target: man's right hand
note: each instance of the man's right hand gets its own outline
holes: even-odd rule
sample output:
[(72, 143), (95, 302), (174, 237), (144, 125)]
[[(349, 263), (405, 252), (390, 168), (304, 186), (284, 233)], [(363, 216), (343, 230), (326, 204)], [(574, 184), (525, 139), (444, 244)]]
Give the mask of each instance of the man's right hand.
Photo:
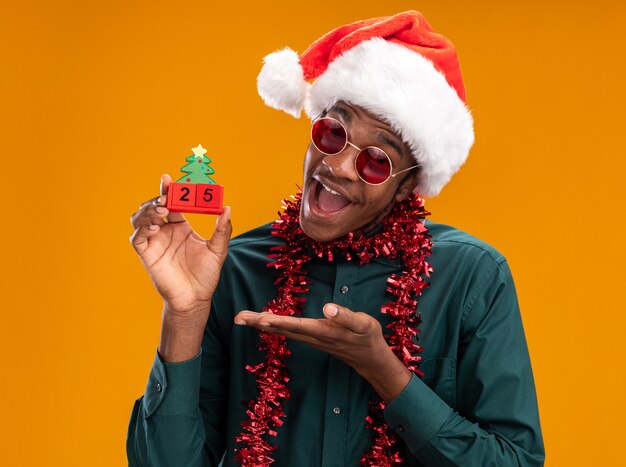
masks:
[(164, 301), (163, 322), (160, 351), (163, 358), (172, 350), (169, 361), (180, 361), (182, 357), (194, 357), (189, 353), (198, 352), (204, 327), (210, 311), (210, 304), (218, 282), (221, 269), (227, 254), (228, 244), (232, 230), (229, 207), (225, 207), (223, 212), (217, 219), (217, 225), (212, 237), (207, 241), (195, 232), (182, 214), (169, 212), (166, 207), (168, 188), (172, 178), (165, 174), (161, 177), (160, 196), (143, 203), (131, 217), (131, 222), (135, 230), (129, 240), (139, 255), (155, 286)]

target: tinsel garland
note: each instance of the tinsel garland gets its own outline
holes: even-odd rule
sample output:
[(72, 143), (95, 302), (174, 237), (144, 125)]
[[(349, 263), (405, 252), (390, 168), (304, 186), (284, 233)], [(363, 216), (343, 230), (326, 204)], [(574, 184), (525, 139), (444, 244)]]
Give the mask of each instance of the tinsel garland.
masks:
[[(305, 266), (312, 258), (311, 253), (332, 262), (336, 256), (343, 255), (349, 262), (359, 257), (361, 266), (375, 257), (401, 258), (405, 269), (400, 275), (394, 274), (387, 279), (387, 290), (394, 298), (380, 310), (394, 319), (387, 327), (390, 331), (385, 337), (397, 357), (415, 374), (423, 376), (418, 366), (422, 349), (416, 342), (421, 316), (416, 312), (417, 298), (428, 285), (425, 277), (429, 277), (432, 269), (426, 258), (431, 253), (432, 245), (424, 220), (428, 213), (421, 198), (411, 195), (395, 205), (382, 224), (382, 230), (377, 234), (357, 238), (351, 233), (344, 237), (330, 242), (317, 242), (303, 233), (299, 220), (301, 192), (284, 201), (282, 216), (272, 225), (272, 234), (284, 239), (286, 243), (271, 248), (269, 266), (281, 271), (275, 283), (278, 287), (277, 296), (263, 310), (277, 315), (292, 316), (300, 315), (309, 283)], [(267, 435), (276, 436), (285, 416), (284, 407), (290, 396), (288, 385), (289, 379), (286, 361), (290, 353), (284, 336), (260, 330), (259, 349), (267, 354), (265, 362), (245, 368), (256, 376), (258, 396), (247, 403), (247, 420), (241, 423), (243, 430), (234, 440), (245, 447), (236, 450), (235, 460), (241, 462), (241, 466), (265, 467), (274, 462), (272, 454), (277, 448), (267, 441)], [(365, 427), (374, 432), (374, 441), (370, 450), (364, 453), (359, 463), (363, 466), (385, 467), (401, 464), (404, 460), (397, 449), (397, 438), (384, 419), (383, 414), (386, 404), (381, 400), (370, 402), (370, 414), (365, 421)]]

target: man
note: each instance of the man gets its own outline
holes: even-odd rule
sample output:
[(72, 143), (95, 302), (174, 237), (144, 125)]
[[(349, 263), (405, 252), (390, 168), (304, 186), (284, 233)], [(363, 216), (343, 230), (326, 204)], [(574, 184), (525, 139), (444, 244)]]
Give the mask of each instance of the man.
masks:
[(330, 31), (299, 57), (288, 49), (268, 55), (258, 80), (259, 92), (267, 104), (298, 116), (303, 106), (314, 122), (305, 160), (302, 193), (292, 198), (278, 223), (257, 228), (227, 243), (231, 232), (229, 208), (219, 217), (214, 235), (207, 242), (194, 232), (182, 215), (165, 210), (168, 176), (161, 179), (161, 196), (143, 204), (131, 219), (136, 230), (130, 238), (164, 301), (161, 341), (144, 397), (138, 400), (132, 413), (127, 446), (130, 465), (171, 466), (227, 465), (324, 466), (374, 465), (542, 465), (544, 456), (533, 379), (513, 282), (504, 258), (490, 246), (451, 227), (428, 222), (420, 195), (435, 196), (466, 159), (474, 137), (455, 49), (447, 38), (434, 33), (420, 12), (406, 12), (390, 17), (362, 21)]

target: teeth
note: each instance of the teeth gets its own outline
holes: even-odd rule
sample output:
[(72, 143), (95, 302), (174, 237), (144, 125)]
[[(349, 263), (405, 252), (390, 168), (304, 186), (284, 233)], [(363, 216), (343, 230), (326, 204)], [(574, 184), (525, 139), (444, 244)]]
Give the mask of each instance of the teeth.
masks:
[(336, 195), (340, 195), (341, 197), (341, 194), (333, 190), (322, 183), (323, 188), (332, 194)]

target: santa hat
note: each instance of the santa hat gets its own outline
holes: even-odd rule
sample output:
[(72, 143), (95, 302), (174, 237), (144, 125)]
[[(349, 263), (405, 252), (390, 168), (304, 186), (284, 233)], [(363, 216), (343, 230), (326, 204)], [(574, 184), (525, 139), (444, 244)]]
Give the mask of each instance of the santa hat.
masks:
[(258, 92), (267, 105), (284, 111), (298, 118), (303, 107), (310, 118), (315, 118), (341, 100), (361, 107), (387, 122), (409, 146), (415, 159), (422, 167), (417, 193), (435, 197), (464, 162), (474, 141), (473, 120), (465, 104), (466, 97), (456, 50), (449, 39), (434, 32), (422, 14), (416, 11), (409, 11), (389, 17), (382, 17), (360, 21), (337, 28), (317, 40), (301, 55), (288, 48), (272, 53), (266, 57), (257, 81)]

